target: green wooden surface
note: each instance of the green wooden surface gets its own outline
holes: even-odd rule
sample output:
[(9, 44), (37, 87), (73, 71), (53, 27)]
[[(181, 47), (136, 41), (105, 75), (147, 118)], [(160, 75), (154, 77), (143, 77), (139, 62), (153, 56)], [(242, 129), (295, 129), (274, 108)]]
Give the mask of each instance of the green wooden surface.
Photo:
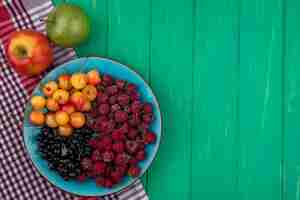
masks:
[[(300, 114), (300, 67), (300, 24), (300, 2), (296, 0), (135, 0), (128, 1), (120, 0), (66, 0), (79, 5), (87, 11), (93, 24), (91, 38), (87, 43), (76, 49), (79, 56), (96, 55), (112, 58), (130, 66), (137, 71), (149, 82), (158, 98), (163, 116), (163, 140), (157, 158), (143, 179), (144, 184), (151, 200), (200, 200), (214, 200), (225, 199), (248, 200), (260, 199), (275, 200), (300, 200), (300, 158), (297, 154), (300, 150), (300, 124), (297, 119)], [(57, 5), (63, 0), (53, 0)]]

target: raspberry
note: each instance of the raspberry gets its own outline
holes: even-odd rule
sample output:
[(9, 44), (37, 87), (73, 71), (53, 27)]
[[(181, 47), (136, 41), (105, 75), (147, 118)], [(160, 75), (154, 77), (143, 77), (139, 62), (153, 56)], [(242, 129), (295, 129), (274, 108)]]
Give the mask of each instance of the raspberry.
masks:
[(105, 89), (105, 93), (109, 96), (114, 95), (117, 93), (118, 93), (118, 87), (115, 85), (111, 85), (113, 86), (110, 86)]
[(112, 138), (108, 137), (110, 136), (106, 136), (102, 138), (98, 144), (98, 145), (107, 150), (110, 150), (112, 147)]
[(109, 179), (105, 179), (104, 186), (104, 187), (111, 188), (113, 185), (113, 181)]
[(114, 112), (113, 114), (112, 112), (108, 114), (108, 119), (110, 119), (114, 120), (115, 117)]
[(106, 168), (106, 164), (103, 162), (96, 162), (94, 165), (94, 169), (93, 169), (95, 174), (98, 175), (103, 174), (104, 173)]
[(120, 105), (124, 106), (129, 104), (130, 98), (129, 96), (125, 94), (122, 94), (118, 96), (117, 99)]
[(135, 156), (138, 161), (146, 160), (145, 159), (145, 152), (146, 151), (142, 150), (138, 152), (137, 152), (136, 156)]
[(111, 111), (114, 112), (115, 112), (121, 109), (122, 108), (118, 105), (120, 104), (113, 104), (111, 107)]
[(114, 144), (113, 144), (112, 148), (114, 152), (119, 153), (123, 153), (125, 149), (125, 146), (123, 142), (118, 142)]
[(105, 133), (109, 133), (113, 131), (115, 127), (116, 124), (112, 119), (108, 121), (106, 125), (106, 129), (104, 131)]
[(148, 124), (144, 122), (139, 125), (139, 130), (143, 133), (147, 132), (147, 131), (149, 128), (149, 124)]
[(125, 105), (123, 108), (124, 111), (128, 113), (131, 113), (131, 109), (129, 105)]
[(128, 175), (134, 177), (140, 176), (139, 175), (141, 171), (141, 169), (137, 166), (133, 166), (135, 165), (131, 166), (128, 170)]
[(103, 115), (102, 115), (98, 117), (97, 120), (99, 122), (104, 121), (108, 121), (108, 120), (107, 116)]
[(133, 157), (129, 160), (129, 164), (134, 165), (136, 165), (138, 162), (139, 161), (135, 158)]
[(100, 114), (105, 115), (108, 113), (109, 113), (110, 108), (109, 104), (105, 103), (101, 104), (100, 104), (98, 108), (98, 110)]
[(127, 164), (130, 158), (127, 154), (123, 153), (119, 154), (117, 154), (114, 160), (114, 163), (119, 166), (122, 165)]
[(148, 124), (152, 122), (153, 118), (153, 114), (151, 113), (146, 113), (148, 114), (144, 114), (142, 117), (144, 122)]
[(115, 184), (120, 182), (122, 178), (122, 173), (116, 169), (117, 170), (112, 171), (111, 174), (111, 178)]
[(141, 102), (139, 101), (133, 101), (131, 105), (131, 112), (134, 113), (139, 113), (142, 108), (143, 107)]
[(125, 137), (124, 133), (123, 133), (118, 130), (115, 130), (113, 131), (111, 136), (114, 141), (118, 141), (126, 139), (125, 138)]
[(83, 158), (81, 161), (81, 165), (82, 169), (86, 170), (90, 170), (92, 166), (92, 160), (88, 158)]
[(89, 144), (92, 148), (96, 148), (97, 146), (97, 144), (98, 142), (96, 138), (93, 138), (88, 141), (88, 146)]
[(102, 157), (104, 162), (110, 162), (114, 159), (114, 155), (112, 151), (104, 151), (106, 152), (102, 153)]
[(140, 94), (136, 91), (134, 91), (130, 93), (130, 97), (132, 101), (139, 100), (140, 98)]
[(128, 92), (131, 92), (129, 93), (136, 91), (136, 86), (134, 84), (130, 83), (126, 86), (128, 87), (126, 88)]
[(112, 105), (116, 104), (117, 102), (117, 96), (111, 96), (109, 99), (109, 104)]
[(106, 94), (101, 94), (103, 95), (99, 95), (97, 98), (97, 102), (98, 104), (102, 103), (106, 103), (107, 102), (109, 98)]
[(110, 86), (113, 82), (113, 78), (109, 75), (105, 74), (107, 75), (103, 75), (102, 80), (104, 81), (102, 82), (104, 86)]
[(144, 135), (144, 143), (146, 144), (150, 144), (155, 142), (156, 140), (156, 135), (152, 132), (146, 132)]
[(113, 172), (113, 167), (112, 166), (108, 166), (106, 169), (104, 176), (109, 177), (110, 177), (112, 170)]
[(87, 177), (84, 175), (82, 174), (78, 176), (77, 179), (80, 183), (81, 182), (85, 181)]
[(95, 181), (96, 181), (96, 185), (102, 187), (104, 186), (105, 180), (103, 177), (99, 176), (100, 177), (97, 177)]
[(119, 89), (123, 89), (126, 83), (124, 80), (116, 80), (115, 83)]
[(127, 134), (127, 136), (128, 138), (133, 140), (134, 139), (135, 139), (138, 134), (138, 130), (134, 128), (129, 128), (129, 130)]
[(94, 150), (92, 154), (92, 158), (91, 156), (92, 161), (94, 161), (94, 162), (102, 160), (101, 154), (99, 150)]
[(126, 140), (126, 149), (128, 153), (133, 154), (137, 151), (139, 146), (137, 142), (135, 141), (128, 140), (127, 142)]
[(120, 172), (122, 175), (122, 176), (125, 175), (126, 171), (127, 173), (127, 164), (122, 164), (124, 165), (118, 165), (116, 168), (116, 170)]
[(125, 133), (124, 134), (128, 132), (129, 128), (128, 124), (126, 123), (125, 123), (118, 129), (121, 133)]
[(150, 103), (146, 103), (143, 105), (143, 109), (144, 113), (152, 113), (152, 105)]
[(116, 111), (115, 114), (115, 118), (116, 122), (123, 122), (127, 120), (128, 118), (128, 114), (126, 112), (122, 111)]

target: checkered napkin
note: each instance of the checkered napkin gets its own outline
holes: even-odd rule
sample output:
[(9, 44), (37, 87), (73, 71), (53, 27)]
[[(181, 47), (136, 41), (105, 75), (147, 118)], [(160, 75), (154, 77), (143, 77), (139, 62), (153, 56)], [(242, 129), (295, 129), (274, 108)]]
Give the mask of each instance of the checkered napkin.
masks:
[[(68, 193), (64, 192), (53, 186), (42, 177), (38, 173), (25, 153), (22, 141), (22, 124), (25, 105), (31, 93), (35, 86), (43, 76), (31, 78), (17, 74), (7, 63), (4, 48), (9, 36), (13, 31), (23, 29), (33, 29), (38, 31), (45, 32), (45, 25), (44, 20), (47, 14), (54, 8), (50, 0), (0, 0), (0, 200), (77, 200), (82, 198), (74, 196)], [(140, 181), (139, 180), (126, 189), (118, 193), (98, 199), (113, 200), (149, 200)], [(53, 66), (56, 66), (69, 60), (77, 56), (72, 49), (67, 49), (54, 47), (55, 61)]]

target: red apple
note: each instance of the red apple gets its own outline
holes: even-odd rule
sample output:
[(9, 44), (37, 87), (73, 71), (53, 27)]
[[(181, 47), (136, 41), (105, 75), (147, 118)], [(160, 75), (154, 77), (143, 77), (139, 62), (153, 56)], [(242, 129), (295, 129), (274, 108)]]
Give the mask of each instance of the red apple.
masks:
[(7, 56), (9, 61), (15, 69), (18, 72), (22, 74), (31, 76), (33, 75), (37, 75), (44, 71), (51, 63), (53, 59), (53, 53), (49, 43), (47, 37), (41, 33), (30, 30), (20, 30), (22, 31), (17, 31), (12, 34), (9, 39), (8, 43), (6, 47)]

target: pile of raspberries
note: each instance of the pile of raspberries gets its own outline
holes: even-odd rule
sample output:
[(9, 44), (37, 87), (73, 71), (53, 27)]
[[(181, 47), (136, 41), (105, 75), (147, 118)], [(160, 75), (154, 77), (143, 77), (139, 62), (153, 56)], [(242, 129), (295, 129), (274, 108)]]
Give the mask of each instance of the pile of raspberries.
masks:
[(88, 115), (88, 126), (96, 132), (96, 136), (89, 140), (88, 143), (92, 149), (91, 156), (81, 159), (81, 168), (83, 173), (79, 176), (79, 180), (83, 181), (87, 178), (95, 178), (96, 184), (101, 187), (111, 188), (116, 184), (120, 183), (123, 177), (127, 175), (134, 177), (140, 176), (141, 170), (138, 162), (145, 160), (146, 154), (145, 148), (147, 144), (155, 143), (156, 139), (156, 134), (151, 131), (149, 127), (154, 118), (153, 110), (151, 104), (140, 100), (140, 95), (135, 84), (129, 83), (123, 80), (119, 80), (115, 79), (109, 75), (103, 75), (101, 83), (97, 86), (98, 92), (97, 98), (92, 110)]

